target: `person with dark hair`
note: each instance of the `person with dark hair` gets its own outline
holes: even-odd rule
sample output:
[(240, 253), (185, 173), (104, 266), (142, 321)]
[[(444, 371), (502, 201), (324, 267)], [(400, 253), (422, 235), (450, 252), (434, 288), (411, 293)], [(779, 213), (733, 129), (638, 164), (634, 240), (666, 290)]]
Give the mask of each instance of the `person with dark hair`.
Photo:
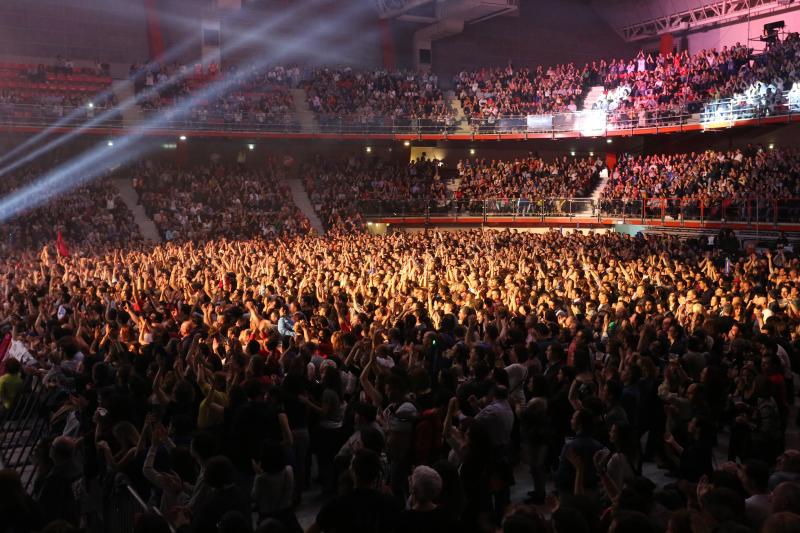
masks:
[(300, 530), (293, 507), (294, 485), (295, 481), (293, 468), (287, 461), (285, 447), (278, 443), (267, 440), (262, 444), (261, 459), (253, 464), (256, 475), (253, 481), (251, 496), (261, 521), (271, 517), (280, 521), (289, 532), (295, 532)]
[(379, 491), (377, 486), (380, 478), (381, 465), (379, 455), (372, 450), (362, 449), (354, 453), (350, 469), (354, 484), (354, 489), (351, 493), (333, 498), (322, 506), (313, 524), (307, 529), (305, 533), (327, 533), (331, 532), (372, 533), (394, 532), (401, 509), (395, 499)]
[(560, 493), (570, 494), (574, 493), (576, 471), (572, 463), (568, 458), (569, 455), (574, 455), (582, 462), (584, 470), (583, 485), (583, 491), (594, 491), (598, 486), (598, 479), (594, 464), (594, 457), (597, 452), (605, 447), (593, 437), (594, 425), (594, 413), (585, 409), (579, 409), (573, 414), (571, 424), (575, 437), (564, 445), (561, 451), (556, 479), (556, 486)]
[(223, 516), (230, 511), (236, 511), (245, 516), (250, 516), (250, 508), (248, 496), (236, 485), (236, 469), (230, 459), (224, 456), (215, 456), (208, 460), (205, 470), (205, 481), (210, 489), (207, 500), (194, 511), (191, 522), (193, 533), (216, 533), (216, 525)]
[(18, 473), (10, 469), (2, 469), (0, 473), (0, 513), (1, 521), (4, 525), (0, 526), (0, 531), (12, 533), (31, 533), (39, 529), (42, 525), (41, 518), (35, 502), (25, 491)]
[(655, 533), (655, 528), (649, 518), (644, 513), (632, 511), (620, 511), (615, 513), (607, 533)]
[(769, 516), (765, 521), (761, 529), (761, 533), (797, 533), (800, 529), (800, 515), (789, 512), (779, 512)]
[(748, 496), (745, 502), (745, 511), (748, 524), (755, 529), (760, 529), (764, 521), (769, 514), (770, 501), (768, 489), (769, 475), (769, 465), (763, 461), (755, 460), (748, 460), (743, 467), (739, 467), (738, 472)]
[(690, 420), (687, 428), (688, 434), (686, 446), (680, 444), (671, 433), (666, 433), (664, 438), (666, 446), (678, 456), (678, 474), (681, 479), (696, 482), (701, 476), (712, 472), (713, 428), (710, 420), (695, 417)]

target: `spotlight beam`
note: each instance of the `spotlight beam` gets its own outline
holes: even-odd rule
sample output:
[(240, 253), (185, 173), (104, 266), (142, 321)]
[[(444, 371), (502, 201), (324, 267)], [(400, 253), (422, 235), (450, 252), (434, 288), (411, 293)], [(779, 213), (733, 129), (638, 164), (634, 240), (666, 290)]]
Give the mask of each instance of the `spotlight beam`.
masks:
[[(107, 171), (109, 167), (109, 148), (103, 143), (78, 157), (62, 165), (48, 173), (35, 182), (13, 193), (0, 201), (0, 223), (23, 212), (40, 206), (55, 195), (67, 191), (79, 183), (84, 183)], [(125, 164), (147, 152), (146, 143), (141, 142), (148, 130), (158, 128), (184, 114), (197, 104), (221, 94), (234, 83), (238, 83), (241, 79), (223, 78), (191, 94), (183, 103), (164, 110), (163, 116), (156, 116), (139, 125), (126, 135), (119, 138), (115, 144), (113, 162), (117, 165)], [(285, 48), (274, 56), (265, 56), (250, 67), (247, 78), (271, 62), (283, 59), (313, 40), (323, 38), (337, 29), (336, 21), (324, 21), (324, 28), (319, 32), (306, 28), (302, 37), (292, 37), (281, 41)], [(320, 53), (325, 58), (343, 60), (341, 53), (328, 49)], [(347, 49), (358, 44), (352, 41)], [(345, 18), (350, 13), (344, 13), (341, 18)]]
[[(178, 72), (153, 86), (125, 100), (114, 107), (106, 110), (88, 121), (29, 153), (0, 169), (0, 177), (16, 169), (39, 156), (69, 141), (91, 128), (157, 94), (163, 89), (175, 83), (183, 80), (190, 75)], [(266, 23), (241, 34), (230, 44), (231, 50), (238, 50), (248, 43), (251, 38), (255, 38), (293, 17), (298, 9), (287, 11)], [(82, 113), (83, 108), (79, 108), (15, 148), (0, 158), (0, 164), (46, 137), (57, 128), (64, 126)], [(190, 47), (195, 39), (187, 39), (141, 69), (137, 74), (145, 72), (154, 65), (170, 61), (178, 57)], [(112, 93), (110, 88), (95, 96), (105, 97)], [(200, 63), (205, 67), (209, 63), (201, 60)]]

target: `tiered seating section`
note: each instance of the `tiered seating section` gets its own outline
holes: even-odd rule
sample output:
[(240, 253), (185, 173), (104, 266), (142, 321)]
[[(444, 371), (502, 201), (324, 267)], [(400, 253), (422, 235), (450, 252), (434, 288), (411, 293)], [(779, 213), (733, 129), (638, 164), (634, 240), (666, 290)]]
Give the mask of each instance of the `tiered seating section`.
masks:
[(43, 64), (0, 63), (0, 121), (29, 122), (36, 124), (44, 122), (63, 120), (65, 116), (70, 116), (70, 123), (85, 121), (96, 116), (103, 111), (116, 105), (116, 99), (111, 89), (112, 80), (107, 71), (100, 68), (77, 68), (70, 66), (68, 62), (62, 62), (61, 66), (47, 66)]

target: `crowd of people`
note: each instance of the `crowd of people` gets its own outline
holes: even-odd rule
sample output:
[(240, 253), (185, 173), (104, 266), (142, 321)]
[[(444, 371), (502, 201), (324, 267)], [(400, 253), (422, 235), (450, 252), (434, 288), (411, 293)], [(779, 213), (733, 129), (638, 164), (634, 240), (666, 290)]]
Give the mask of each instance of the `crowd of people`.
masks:
[(610, 211), (621, 211), (627, 203), (640, 204), (647, 199), (660, 207), (660, 199), (670, 199), (668, 213), (674, 217), (682, 204), (692, 212), (698, 211), (702, 203), (712, 216), (714, 211), (754, 208), (757, 198), (762, 209), (772, 210), (776, 203), (800, 198), (800, 152), (793, 148), (779, 148), (765, 149), (752, 144), (742, 149), (726, 150), (710, 150), (681, 154), (625, 155), (620, 158), (602, 192), (603, 209)]
[(439, 161), (423, 155), (415, 161), (406, 163), (391, 162), (378, 158), (352, 156), (333, 160), (329, 158), (319, 157), (302, 165), (298, 170), (313, 206), (325, 227), (336, 232), (359, 232), (364, 230), (363, 212), (373, 213), (383, 208), (394, 209), (400, 208), (409, 212), (422, 212), (431, 200), (444, 198), (446, 191), (445, 181), (439, 174)]
[(217, 238), (267, 238), (279, 235), (294, 235), (308, 232), (310, 228), (308, 221), (295, 205), (288, 188), (282, 181), (281, 165), (274, 160), (259, 166), (258, 170), (250, 169), (242, 164), (214, 164), (181, 169), (171, 165), (159, 165), (149, 161), (130, 170), (133, 186), (139, 196), (139, 200), (165, 240), (203, 240)]
[[(668, 236), (475, 230), (467, 232), (399, 233), (381, 237), (358, 233), (266, 239), (226, 238), (113, 248), (86, 247), (66, 258), (47, 247), (5, 253), (0, 264), (4, 375), (0, 380), (0, 401), (9, 410), (26, 382), (41, 380), (47, 391), (40, 408), (47, 421), (47, 436), (37, 448), (33, 497), (26, 494), (15, 471), (0, 471), (2, 522), (13, 531), (107, 530), (117, 517), (101, 511), (125, 484), (156, 509), (136, 516), (133, 531), (167, 531), (167, 523), (185, 532), (301, 532), (295, 510), (319, 488), (323, 501), (306, 532), (627, 532), (796, 531), (800, 520), (800, 452), (785, 446), (786, 429), (792, 422), (800, 339), (800, 261), (788, 246), (765, 251), (742, 250), (728, 234), (719, 239), (720, 248)], [(514, 483), (532, 487), (526, 502), (509, 500)], [(657, 465), (673, 478), (657, 485), (650, 478)]]
[(493, 121), (500, 117), (512, 115), (533, 115), (574, 112), (579, 109), (587, 90), (597, 78), (597, 72), (594, 65), (586, 64), (582, 69), (570, 63), (548, 67), (539, 66), (534, 68), (516, 68), (511, 64), (503, 68), (485, 68), (473, 71), (462, 71), (454, 79), (455, 92), (465, 114), (468, 118), (480, 121)]
[(460, 181), (459, 188), (455, 194), (457, 199), (522, 199), (531, 200), (545, 198), (580, 198), (589, 196), (599, 181), (601, 173), (607, 172), (604, 161), (597, 157), (579, 158), (564, 156), (548, 161), (540, 157), (530, 156), (507, 161), (500, 160), (470, 159), (459, 161), (457, 168)]
[[(210, 65), (204, 70), (201, 64), (192, 69), (185, 65), (174, 65), (167, 67), (154, 62), (143, 66), (131, 65), (131, 74), (136, 85), (139, 106), (147, 112), (155, 112), (177, 105), (191, 97), (191, 104), (178, 120), (189, 125), (231, 127), (266, 127), (289, 131), (298, 127), (294, 103), (290, 89), (299, 83), (300, 71), (297, 66), (256, 69), (240, 69), (233, 67), (222, 73), (216, 65)], [(219, 88), (202, 97), (198, 97), (199, 92), (207, 88), (211, 84), (218, 84)]]
[(605, 71), (604, 83), (607, 94), (594, 105), (609, 112), (609, 122), (618, 127), (665, 125), (671, 120), (685, 120), (685, 115), (702, 111), (704, 121), (739, 119), (773, 115), (785, 110), (788, 102), (784, 95), (800, 78), (800, 39), (797, 33), (790, 33), (780, 40), (776, 39), (769, 47), (759, 53), (740, 43), (720, 49), (705, 49), (691, 55), (686, 51), (655, 56), (640, 53), (635, 60), (610, 62)]
[[(65, 243), (80, 243), (88, 247), (115, 245), (120, 246), (140, 240), (139, 230), (131, 213), (120, 199), (117, 191), (110, 178), (103, 178), (96, 181), (81, 185), (65, 193), (49, 198), (45, 203), (12, 217), (5, 217), (0, 226), (0, 234), (7, 253), (13, 249), (31, 249), (53, 241), (59, 231)], [(31, 164), (3, 176), (0, 182), (0, 197), (5, 198), (15, 193), (21, 193), (42, 175), (43, 169), (39, 164)], [(39, 195), (43, 193), (35, 191), (28, 195)]]
[(369, 70), (355, 70), (350, 67), (338, 68), (315, 68), (301, 84), (306, 89), (309, 106), (322, 126), (351, 126), (355, 127), (388, 126), (450, 127), (454, 126), (454, 112), (439, 86), (436, 74), (401, 70), (391, 72), (383, 69)]

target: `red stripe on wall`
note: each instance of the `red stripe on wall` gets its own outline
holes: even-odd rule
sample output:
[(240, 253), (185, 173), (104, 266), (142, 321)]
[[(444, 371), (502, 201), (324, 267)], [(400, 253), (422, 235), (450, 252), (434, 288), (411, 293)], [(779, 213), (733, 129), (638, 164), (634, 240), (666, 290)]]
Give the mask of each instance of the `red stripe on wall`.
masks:
[(161, 27), (159, 12), (157, 4), (158, 0), (144, 0), (146, 12), (146, 16), (147, 32), (150, 58), (154, 60), (160, 58), (164, 52), (164, 39)]
[(673, 42), (674, 42), (672, 34), (663, 34), (660, 39), (659, 51), (661, 55), (666, 55), (672, 51), (673, 47)]
[(613, 152), (607, 152), (606, 155), (606, 164), (610, 171), (613, 170), (617, 163), (617, 154)]
[(382, 59), (384, 68), (388, 70), (394, 70), (396, 67), (396, 62), (394, 41), (389, 20), (381, 18), (379, 18), (380, 34), (382, 53)]

